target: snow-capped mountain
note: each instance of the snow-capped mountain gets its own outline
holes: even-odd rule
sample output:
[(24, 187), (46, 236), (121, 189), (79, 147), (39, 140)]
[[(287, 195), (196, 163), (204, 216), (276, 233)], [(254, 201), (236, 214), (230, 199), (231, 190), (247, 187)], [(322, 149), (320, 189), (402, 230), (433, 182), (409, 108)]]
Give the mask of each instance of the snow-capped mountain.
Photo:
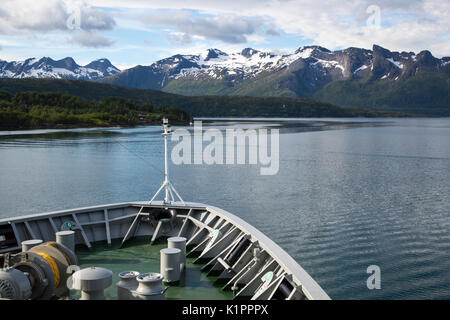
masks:
[(30, 59), (20, 62), (12, 62), (0, 61), (0, 78), (57, 78), (91, 80), (141, 89), (154, 89), (176, 94), (201, 96), (208, 95), (237, 95), (246, 96), (312, 98), (342, 106), (349, 106), (375, 108), (394, 107), (401, 111), (436, 114), (450, 106), (450, 57), (436, 58), (427, 49), (419, 53), (409, 52), (394, 52), (373, 44), (372, 50), (352, 47), (346, 49), (333, 51), (319, 46), (307, 46), (301, 47), (291, 54), (284, 55), (247, 48), (235, 53), (226, 53), (217, 49), (209, 49), (197, 54), (183, 55), (179, 54), (158, 61), (148, 66), (137, 66), (121, 72), (106, 59), (101, 59), (79, 67), (71, 57), (56, 62), (50, 58)]
[(392, 52), (374, 44), (372, 50), (351, 47), (343, 50), (332, 51), (319, 46), (305, 46), (288, 55), (279, 55), (248, 48), (236, 53), (228, 54), (217, 49), (209, 49), (202, 53), (190, 55), (176, 55), (158, 61), (149, 66), (137, 66), (100, 81), (143, 89), (154, 89), (189, 95), (219, 94), (266, 95), (309, 97), (329, 83), (341, 80), (368, 81), (368, 80), (398, 82), (405, 80), (422, 72), (450, 73), (449, 56), (441, 59), (433, 57), (429, 51), (423, 51), (418, 54), (411, 52)]
[(45, 78), (68, 79), (90, 80), (94, 80), (114, 75), (121, 71), (110, 63), (109, 59), (100, 59), (92, 62), (85, 66), (80, 66), (71, 57), (56, 61), (47, 57), (40, 58), (42, 59), (31, 58), (24, 61), (15, 61), (9, 62), (0, 60), (0, 78)]
[[(240, 53), (227, 54), (217, 49), (209, 49), (205, 52), (198, 55), (186, 56), (182, 56), (182, 58), (192, 63), (192, 67), (180, 69), (178, 73), (171, 76), (175, 79), (186, 77), (202, 78), (203, 76), (215, 79), (222, 79), (226, 77), (236, 78), (241, 80), (250, 78), (262, 72), (271, 68), (277, 64), (280, 59), (280, 56), (258, 51), (250, 48), (246, 48)], [(181, 57), (178, 57), (173, 62), (177, 63)], [(161, 66), (159, 62), (156, 65)]]

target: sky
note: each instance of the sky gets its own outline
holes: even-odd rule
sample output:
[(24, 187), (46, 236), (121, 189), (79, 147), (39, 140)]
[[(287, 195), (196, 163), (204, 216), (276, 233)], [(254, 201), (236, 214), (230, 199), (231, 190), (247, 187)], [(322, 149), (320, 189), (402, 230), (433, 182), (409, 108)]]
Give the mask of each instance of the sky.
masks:
[(370, 49), (375, 43), (393, 51), (413, 51), (430, 50), (435, 57), (450, 56), (450, 0), (332, 0), (326, 1), (306, 0), (89, 0), (1, 0), (0, 13), (0, 60), (15, 61), (46, 56), (56, 59), (72, 57), (82, 66), (94, 60), (106, 57), (121, 70), (138, 65), (148, 65), (160, 59), (177, 54), (197, 54), (209, 48), (217, 48), (226, 52), (237, 52), (247, 47), (279, 54), (288, 54), (305, 45), (318, 45), (334, 50), (355, 47)]

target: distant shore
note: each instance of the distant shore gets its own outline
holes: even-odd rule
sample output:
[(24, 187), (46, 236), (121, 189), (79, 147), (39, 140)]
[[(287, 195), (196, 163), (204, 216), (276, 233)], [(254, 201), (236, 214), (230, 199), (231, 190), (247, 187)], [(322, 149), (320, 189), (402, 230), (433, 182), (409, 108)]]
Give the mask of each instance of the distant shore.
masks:
[[(437, 118), (432, 116), (420, 115), (402, 115), (404, 116), (362, 117), (298, 117), (283, 118), (277, 117), (201, 117), (195, 118), (190, 121), (170, 120), (171, 125), (185, 126), (195, 121), (211, 122), (220, 121), (248, 121), (269, 122), (279, 120), (294, 120), (298, 119), (311, 120), (318, 120), (322, 119), (324, 120), (332, 118), (335, 119), (365, 119), (369, 120), (378, 119), (387, 119), (391, 118), (395, 119), (432, 118)], [(132, 128), (144, 126), (161, 126), (161, 121), (149, 120), (147, 121), (142, 121), (138, 123), (130, 125), (131, 124), (113, 124), (95, 125), (73, 124), (69, 125), (65, 124), (49, 125), (51, 124), (28, 127), (18, 127), (14, 128), (8, 127), (0, 127), (0, 132), (11, 131), (46, 130), (53, 130), (79, 129), (112, 128)]]
[[(30, 127), (17, 127), (13, 128), (9, 127), (0, 127), (0, 131), (18, 131), (35, 130), (58, 129), (76, 129), (111, 128), (132, 128), (142, 126), (160, 126), (162, 121), (149, 121), (147, 122), (142, 122), (131, 125), (129, 124), (116, 124), (94, 125), (89, 125), (77, 124), (69, 125), (65, 124), (49, 125), (41, 125)], [(187, 121), (178, 121), (174, 120), (169, 122), (173, 125), (187, 125), (191, 122)]]

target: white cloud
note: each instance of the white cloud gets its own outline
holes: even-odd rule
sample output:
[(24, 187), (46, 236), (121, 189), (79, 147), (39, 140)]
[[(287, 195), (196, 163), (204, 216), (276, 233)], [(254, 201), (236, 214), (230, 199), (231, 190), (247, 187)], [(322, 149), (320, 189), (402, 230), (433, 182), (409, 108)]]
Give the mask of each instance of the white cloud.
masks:
[(176, 45), (184, 45), (192, 43), (193, 39), (191, 35), (185, 33), (175, 32), (174, 33), (170, 33), (167, 37), (168, 40), (171, 44)]
[[(66, 55), (95, 56), (99, 50), (86, 50), (86, 47), (99, 49), (126, 64), (134, 62), (144, 64), (177, 53), (196, 53), (212, 47), (218, 48), (226, 52), (239, 52), (246, 46), (286, 53), (305, 43), (317, 44), (332, 49), (351, 46), (371, 48), (374, 43), (392, 50), (418, 51), (428, 49), (437, 57), (450, 54), (450, 2), (439, 0), (365, 0), (345, 1), (331, 0), (324, 2), (313, 0), (179, 0), (163, 1), (159, 0), (0, 0), (0, 33), (1, 57), (15, 60), (33, 55)], [(382, 28), (370, 28), (365, 24), (369, 14), (365, 11), (369, 5), (378, 5), (381, 10)], [(80, 8), (80, 30), (72, 30), (66, 25), (73, 6)], [(118, 42), (112, 47), (112, 40), (105, 37), (102, 31), (115, 29), (110, 35)], [(153, 15), (153, 19), (143, 24), (139, 17)], [(282, 34), (276, 39), (270, 37)], [(164, 39), (169, 40), (169, 46)], [(68, 41), (74, 45), (68, 46)]]
[(93, 31), (95, 32), (83, 32), (75, 35), (71, 38), (70, 42), (78, 44), (84, 47), (91, 48), (102, 48), (112, 46), (115, 42), (101, 35), (97, 32)]
[(75, 28), (87, 31), (98, 30), (112, 30), (115, 25), (114, 19), (106, 12), (88, 5), (85, 1), (75, 0), (2, 0), (0, 14), (0, 34), (12, 34), (16, 35), (34, 33), (44, 33), (54, 31), (69, 31), (73, 29), (68, 25), (68, 21), (72, 18)]
[(241, 17), (234, 14), (222, 14), (211, 17), (199, 17), (193, 18), (190, 12), (183, 10), (159, 10), (156, 14), (148, 15), (143, 15), (139, 18), (145, 25), (162, 26), (167, 26), (174, 27), (181, 36), (177, 35), (174, 40), (182, 43), (191, 42), (193, 36), (201, 36), (208, 40), (219, 40), (228, 43), (247, 43), (247, 37), (263, 31), (261, 28), (264, 24), (264, 20), (256, 17)]
[[(449, 54), (448, 35), (450, 31), (450, 2), (439, 0), (364, 0), (347, 1), (335, 0), (324, 1), (306, 0), (241, 0), (215, 1), (193, 0), (173, 0), (164, 2), (143, 0), (88, 0), (91, 4), (99, 6), (121, 8), (171, 9), (175, 10), (180, 8), (196, 10), (202, 13), (218, 17), (226, 15), (235, 15), (244, 21), (249, 18), (263, 18), (272, 24), (270, 30), (275, 31), (281, 30), (286, 33), (298, 35), (306, 39), (311, 39), (313, 43), (330, 48), (355, 46), (369, 48), (375, 43), (393, 50), (419, 51), (425, 49), (432, 48), (434, 54), (440, 56)], [(382, 27), (378, 29), (367, 27), (365, 23), (369, 15), (365, 10), (371, 5), (377, 5), (381, 10), (381, 17)], [(199, 33), (198, 26), (191, 26), (187, 29)]]

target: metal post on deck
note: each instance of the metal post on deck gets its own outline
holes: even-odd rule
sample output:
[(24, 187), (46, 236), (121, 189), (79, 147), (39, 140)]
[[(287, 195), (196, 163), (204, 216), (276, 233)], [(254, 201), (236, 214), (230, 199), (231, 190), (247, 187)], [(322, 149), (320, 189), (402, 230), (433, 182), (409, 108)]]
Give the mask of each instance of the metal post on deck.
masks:
[(168, 143), (167, 141), (168, 137), (172, 132), (167, 118), (163, 118), (163, 128), (164, 130), (162, 134), (164, 137), (164, 180), (162, 184), (156, 193), (152, 198), (149, 203), (150, 205), (164, 188), (165, 191), (164, 204), (169, 204), (172, 202), (176, 201), (175, 194), (178, 199), (184, 204), (184, 200), (180, 196), (171, 183), (169, 179), (168, 170)]
[(164, 177), (165, 191), (165, 195), (164, 202), (167, 203), (169, 202), (169, 190), (168, 169), (168, 150), (167, 139), (168, 133), (169, 135), (171, 131), (170, 126), (168, 123), (168, 119), (164, 118), (163, 121), (164, 132), (163, 133), (164, 138), (165, 160)]

